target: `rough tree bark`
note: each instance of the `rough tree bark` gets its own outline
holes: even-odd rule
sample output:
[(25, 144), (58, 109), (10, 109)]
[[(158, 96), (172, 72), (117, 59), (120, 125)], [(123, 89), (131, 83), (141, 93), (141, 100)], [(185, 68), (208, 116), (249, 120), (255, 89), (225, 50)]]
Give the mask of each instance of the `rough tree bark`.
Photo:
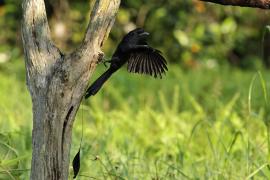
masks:
[(199, 0), (201, 1), (210, 2), (223, 5), (229, 5), (236, 6), (249, 7), (265, 9), (270, 9), (270, 0)]
[(45, 10), (44, 0), (23, 0), (22, 6), (23, 10), (22, 32), (22, 36), (24, 47), (27, 78), (27, 85), (32, 98), (33, 109), (33, 120), (32, 143), (33, 152), (32, 157), (31, 180), (64, 180), (68, 179), (69, 157), (71, 143), (72, 127), (76, 113), (78, 109), (88, 83), (89, 78), (95, 69), (97, 63), (102, 54), (101, 47), (109, 32), (114, 22), (115, 16), (119, 8), (120, 0), (96, 0), (91, 15), (88, 27), (82, 44), (73, 53), (65, 55), (55, 46), (51, 40), (49, 28)]

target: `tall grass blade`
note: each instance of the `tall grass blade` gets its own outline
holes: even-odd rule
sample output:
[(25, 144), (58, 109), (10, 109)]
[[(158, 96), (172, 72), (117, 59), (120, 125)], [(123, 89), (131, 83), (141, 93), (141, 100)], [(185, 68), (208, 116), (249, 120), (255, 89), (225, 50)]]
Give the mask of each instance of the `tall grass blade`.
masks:
[(266, 83), (263, 76), (261, 72), (259, 71), (258, 73), (259, 75), (262, 88), (265, 102), (266, 108), (269, 108), (269, 101), (267, 87), (266, 88)]
[(256, 174), (257, 174), (263, 169), (269, 165), (270, 164), (266, 163), (264, 164), (257, 169), (244, 179), (248, 180), (253, 179)]
[(251, 111), (252, 107), (251, 102), (252, 97), (252, 93), (254, 86), (255, 81), (257, 77), (257, 75), (256, 73), (253, 77), (249, 87), (248, 100), (248, 109), (249, 115), (251, 115)]

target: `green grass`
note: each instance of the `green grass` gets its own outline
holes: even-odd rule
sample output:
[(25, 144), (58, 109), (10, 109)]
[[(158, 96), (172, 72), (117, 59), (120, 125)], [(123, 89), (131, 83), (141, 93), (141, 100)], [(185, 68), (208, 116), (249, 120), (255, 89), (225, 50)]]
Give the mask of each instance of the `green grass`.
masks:
[[(226, 67), (211, 69), (204, 67), (187, 71), (175, 66), (169, 66), (170, 70), (165, 79), (159, 80), (138, 75), (130, 75), (124, 70), (114, 75), (111, 79), (97, 95), (84, 102), (79, 111), (74, 126), (73, 143), (71, 153), (71, 159), (75, 155), (79, 147), (81, 135), (81, 120), (84, 119), (84, 135), (81, 158), (82, 165), (78, 179), (145, 179), (270, 179), (267, 128), (265, 123), (269, 116), (269, 111), (267, 107), (270, 77), (268, 72), (263, 71), (260, 77), (256, 71), (245, 71)], [(31, 152), (31, 100), (24, 83), (24, 70), (22, 62), (15, 61), (0, 66), (0, 175), (0, 179), (27, 179), (29, 175)], [(93, 79), (105, 69), (101, 66)], [(72, 178), (72, 167), (70, 173)]]

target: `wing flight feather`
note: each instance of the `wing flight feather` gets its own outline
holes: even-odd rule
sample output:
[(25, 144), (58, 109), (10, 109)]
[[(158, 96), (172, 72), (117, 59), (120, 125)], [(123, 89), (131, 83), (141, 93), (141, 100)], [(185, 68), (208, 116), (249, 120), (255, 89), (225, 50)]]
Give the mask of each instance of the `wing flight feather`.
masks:
[(165, 74), (168, 69), (167, 67), (167, 63), (164, 57), (162, 56), (160, 51), (156, 50), (150, 50), (148, 51), (143, 51), (132, 53), (129, 58), (127, 68), (129, 72), (134, 73), (145, 74), (153, 76), (156, 78), (158, 77), (162, 78), (162, 75)]

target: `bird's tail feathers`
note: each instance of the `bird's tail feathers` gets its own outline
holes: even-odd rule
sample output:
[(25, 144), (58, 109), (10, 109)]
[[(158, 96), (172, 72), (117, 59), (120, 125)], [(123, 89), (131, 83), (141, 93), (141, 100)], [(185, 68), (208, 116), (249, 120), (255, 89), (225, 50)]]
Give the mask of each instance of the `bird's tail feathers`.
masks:
[(103, 85), (113, 73), (114, 71), (111, 69), (109, 69), (101, 75), (87, 90), (85, 95), (85, 99), (86, 99), (90, 96), (94, 95), (100, 90)]

